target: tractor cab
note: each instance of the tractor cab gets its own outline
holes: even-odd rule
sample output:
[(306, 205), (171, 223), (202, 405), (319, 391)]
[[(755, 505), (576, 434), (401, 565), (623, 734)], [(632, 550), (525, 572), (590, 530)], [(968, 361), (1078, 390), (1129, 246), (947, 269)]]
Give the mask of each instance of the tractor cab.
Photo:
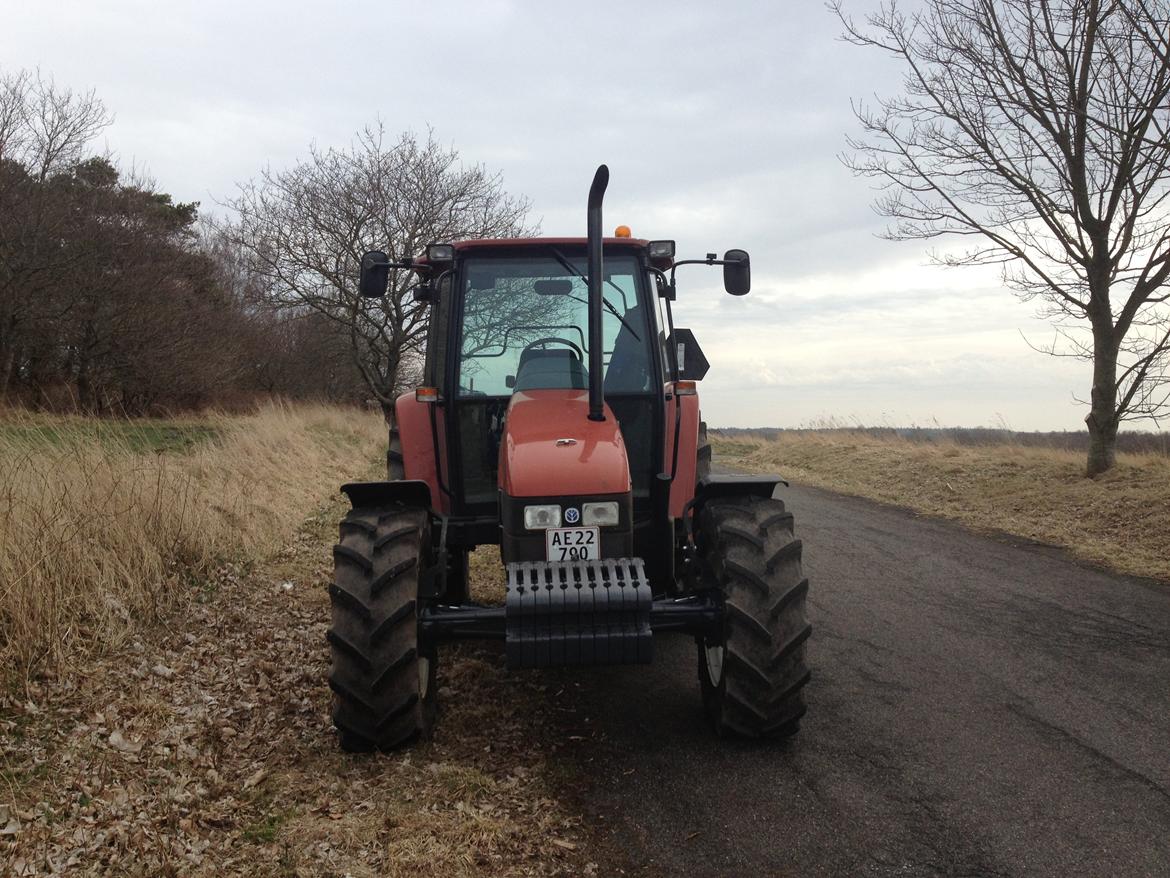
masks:
[[(623, 507), (636, 505), (640, 517), (648, 521), (651, 486), (662, 465), (662, 448), (652, 438), (662, 435), (666, 386), (671, 378), (668, 331), (658, 307), (657, 283), (646, 257), (646, 241), (618, 237), (605, 242), (599, 357), (592, 356), (585, 240), (482, 242), (455, 244), (449, 284), (441, 284), (432, 332), (433, 347), (448, 353), (428, 363), (429, 374), (446, 406), (450, 485), (449, 508), (459, 515), (499, 517), (504, 560), (533, 560), (510, 542), (507, 508), (516, 496), (560, 497), (581, 503), (618, 485)], [(589, 419), (589, 396), (593, 369), (597, 368), (604, 402), (601, 419)], [(609, 471), (601, 473), (598, 443), (616, 443)], [(554, 469), (535, 479), (529, 467), (546, 464)], [(592, 478), (602, 490), (582, 490)]]
[[(438, 644), (469, 637), (504, 639), (507, 663), (512, 668), (650, 662), (655, 635), (678, 631), (697, 638), (705, 704), (716, 727), (754, 735), (791, 734), (802, 712), (804, 596), (790, 516), (773, 496), (779, 477), (713, 475), (696, 388), (708, 365), (692, 333), (673, 326), (676, 270), (689, 264), (722, 265), (726, 291), (741, 296), (751, 288), (748, 255), (741, 250), (676, 261), (674, 241), (635, 239), (624, 226), (611, 237), (601, 235), (601, 205), (609, 170), (600, 167), (589, 193), (586, 237), (469, 240), (431, 244), (417, 257), (395, 261), (375, 250), (362, 257), (359, 290), (363, 296), (384, 296), (391, 270), (417, 273), (415, 298), (430, 308), (423, 386), (398, 398), (390, 421), (389, 480), (343, 486), (355, 508), (342, 524), (332, 593), (335, 719), (344, 747), (389, 749), (430, 728)], [(481, 606), (469, 600), (468, 553), (482, 545), (498, 545), (506, 576), (505, 606)], [(754, 681), (736, 682), (746, 663), (763, 662)]]

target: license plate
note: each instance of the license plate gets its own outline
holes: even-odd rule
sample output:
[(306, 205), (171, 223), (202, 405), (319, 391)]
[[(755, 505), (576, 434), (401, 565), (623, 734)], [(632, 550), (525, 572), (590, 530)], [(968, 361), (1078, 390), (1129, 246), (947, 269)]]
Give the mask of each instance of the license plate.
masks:
[(598, 527), (588, 527), (584, 528), (555, 528), (546, 530), (546, 560), (557, 562), (598, 559), (600, 554), (600, 536)]

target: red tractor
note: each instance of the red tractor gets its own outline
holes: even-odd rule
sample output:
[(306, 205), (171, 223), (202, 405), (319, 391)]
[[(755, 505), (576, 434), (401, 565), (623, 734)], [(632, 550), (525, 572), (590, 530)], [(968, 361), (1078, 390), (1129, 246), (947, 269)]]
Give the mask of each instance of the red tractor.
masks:
[[(443, 642), (472, 638), (503, 639), (509, 668), (649, 663), (657, 634), (680, 633), (695, 637), (703, 704), (716, 732), (755, 737), (792, 735), (805, 711), (806, 581), (791, 514), (773, 495), (780, 477), (714, 474), (696, 389), (708, 366), (690, 331), (673, 327), (676, 269), (689, 264), (722, 265), (726, 291), (740, 297), (750, 290), (749, 257), (741, 250), (676, 262), (674, 241), (634, 239), (624, 227), (613, 238), (602, 238), (602, 199), (610, 174), (600, 166), (588, 196), (588, 237), (472, 240), (432, 244), (417, 258), (393, 261), (375, 250), (361, 259), (360, 294), (384, 296), (391, 270), (411, 270), (421, 278), (414, 295), (430, 307), (424, 386), (397, 399), (391, 430), (388, 481), (344, 485), (352, 509), (342, 522), (335, 557), (331, 630), (333, 717), (344, 750), (395, 749), (430, 730), (436, 714), (438, 651)], [(505, 606), (481, 606), (468, 600), (468, 554), (474, 547), (498, 544), (507, 575)]]

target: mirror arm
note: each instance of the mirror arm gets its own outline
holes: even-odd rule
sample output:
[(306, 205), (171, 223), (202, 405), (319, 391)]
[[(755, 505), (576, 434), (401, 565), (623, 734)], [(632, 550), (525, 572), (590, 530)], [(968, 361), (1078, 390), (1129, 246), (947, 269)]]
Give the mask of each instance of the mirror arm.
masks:
[[(730, 264), (735, 265), (740, 264), (740, 260), (722, 260), (715, 258), (715, 254), (708, 254), (707, 258), (702, 259), (682, 260), (674, 263), (671, 268), (670, 282), (673, 286), (675, 273), (678, 267), (684, 265), (705, 265), (709, 266)], [(656, 271), (658, 269), (651, 269)]]
[(705, 265), (725, 265), (729, 264), (736, 265), (740, 264), (741, 260), (722, 260), (714, 258), (714, 254), (710, 254), (706, 259), (683, 260), (675, 263), (672, 269), (672, 278), (674, 270), (679, 266), (686, 265), (698, 264)]
[[(384, 262), (376, 262), (371, 264), (371, 267), (376, 266), (380, 267), (384, 266), (392, 270), (413, 270), (417, 272), (433, 272), (435, 267), (432, 265), (418, 262), (412, 257), (407, 256), (400, 260), (393, 260), (389, 259)], [(443, 275), (451, 273), (454, 269), (445, 269), (436, 280), (441, 279)]]
[[(678, 267), (684, 265), (705, 265), (710, 266), (717, 265), (740, 264), (740, 260), (721, 260), (716, 258), (716, 254), (708, 254), (705, 259), (681, 260), (673, 263), (668, 284), (669, 287), (674, 288), (675, 282), (675, 273)], [(665, 278), (663, 273), (657, 269), (652, 269)]]
[(393, 270), (420, 269), (426, 268), (428, 266), (415, 265), (413, 258), (409, 257), (397, 261), (393, 260), (388, 260), (384, 262), (379, 262), (371, 263), (370, 267), (386, 267)]

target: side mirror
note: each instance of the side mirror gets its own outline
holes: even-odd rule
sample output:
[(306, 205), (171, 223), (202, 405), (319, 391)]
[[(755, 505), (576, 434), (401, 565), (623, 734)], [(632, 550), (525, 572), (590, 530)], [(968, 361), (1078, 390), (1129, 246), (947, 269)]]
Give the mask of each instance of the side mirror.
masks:
[(746, 251), (738, 249), (727, 250), (723, 257), (724, 263), (723, 268), (725, 291), (732, 295), (739, 296), (746, 295), (750, 290), (751, 284), (749, 255)]
[(362, 257), (360, 265), (359, 294), (365, 298), (379, 298), (386, 295), (389, 277), (389, 259), (384, 252), (375, 250), (365, 253)]

